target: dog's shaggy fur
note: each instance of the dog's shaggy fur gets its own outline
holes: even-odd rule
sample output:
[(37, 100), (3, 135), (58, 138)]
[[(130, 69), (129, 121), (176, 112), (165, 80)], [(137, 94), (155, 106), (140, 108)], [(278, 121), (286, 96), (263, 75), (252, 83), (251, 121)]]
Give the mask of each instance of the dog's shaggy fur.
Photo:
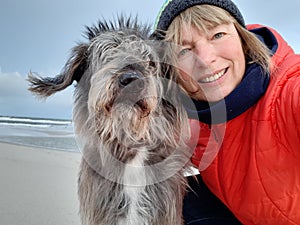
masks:
[(150, 40), (150, 27), (138, 25), (136, 19), (125, 19), (120, 17), (117, 22), (100, 22), (95, 26), (87, 28), (88, 43), (80, 43), (73, 50), (72, 56), (67, 63), (62, 74), (52, 78), (42, 78), (33, 74), (29, 74), (30, 90), (43, 97), (47, 97), (77, 81), (74, 101), (73, 118), (78, 145), (83, 154), (78, 181), (78, 191), (80, 203), (80, 213), (83, 225), (183, 225), (182, 212), (182, 203), (186, 187), (186, 181), (183, 174), (184, 166), (188, 163), (190, 155), (185, 145), (189, 137), (189, 133), (187, 116), (178, 99), (178, 90), (173, 81), (172, 68), (169, 64), (171, 59), (167, 45)]

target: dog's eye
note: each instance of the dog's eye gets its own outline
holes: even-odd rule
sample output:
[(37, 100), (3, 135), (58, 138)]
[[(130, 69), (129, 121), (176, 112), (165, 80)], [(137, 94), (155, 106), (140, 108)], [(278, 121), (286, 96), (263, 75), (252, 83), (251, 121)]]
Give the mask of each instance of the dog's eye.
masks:
[(149, 66), (152, 67), (156, 67), (156, 63), (153, 61), (149, 61)]

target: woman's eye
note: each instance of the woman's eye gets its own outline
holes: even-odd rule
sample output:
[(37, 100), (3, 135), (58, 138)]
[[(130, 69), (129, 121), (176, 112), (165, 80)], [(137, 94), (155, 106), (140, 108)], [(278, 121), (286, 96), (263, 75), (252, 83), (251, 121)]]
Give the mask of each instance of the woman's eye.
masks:
[(225, 35), (225, 33), (221, 32), (217, 33), (213, 36), (213, 39), (219, 39)]
[(187, 54), (191, 49), (187, 48), (184, 49), (183, 48), (180, 52), (179, 50), (178, 57), (181, 57)]

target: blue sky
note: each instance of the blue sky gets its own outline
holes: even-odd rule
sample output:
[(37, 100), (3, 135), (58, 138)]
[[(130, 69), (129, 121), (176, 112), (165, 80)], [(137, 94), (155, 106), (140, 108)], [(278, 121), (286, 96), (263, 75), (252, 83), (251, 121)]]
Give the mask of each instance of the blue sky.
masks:
[[(85, 25), (91, 25), (101, 18), (112, 19), (118, 14), (123, 13), (127, 15), (138, 15), (141, 22), (152, 24), (164, 0), (113, 0), (107, 1), (99, 0), (2, 0), (1, 0), (0, 7), (0, 115), (11, 116), (26, 116), (71, 119), (72, 109), (72, 97), (73, 87), (55, 95), (44, 101), (38, 100), (27, 91), (26, 77), (29, 71), (36, 72), (43, 76), (54, 76), (60, 72), (69, 56), (70, 50), (79, 41), (85, 40), (82, 35)], [(300, 51), (300, 29), (299, 16), (300, 0), (288, 0), (281, 2), (270, 0), (261, 1), (257, 0), (236, 0), (235, 2), (243, 13), (246, 23), (258, 23), (268, 25), (278, 30), (298, 54)]]

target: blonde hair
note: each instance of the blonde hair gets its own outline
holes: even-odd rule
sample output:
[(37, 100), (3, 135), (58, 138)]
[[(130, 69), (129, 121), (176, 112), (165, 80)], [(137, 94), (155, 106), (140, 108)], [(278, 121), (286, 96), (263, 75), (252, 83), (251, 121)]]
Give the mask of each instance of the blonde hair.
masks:
[(241, 40), (242, 46), (245, 56), (247, 63), (258, 63), (263, 69), (265, 73), (269, 73), (270, 69), (271, 59), (271, 55), (270, 51), (265, 44), (260, 41), (256, 36), (241, 25), (226, 11), (219, 7), (203, 4), (205, 5), (197, 5), (189, 8), (184, 11), (177, 16), (172, 22), (167, 30), (165, 39), (180, 45), (182, 44), (181, 33), (181, 28), (185, 25), (192, 26), (198, 29), (207, 33), (210, 29), (217, 26), (217, 25), (233, 23), (238, 33)]

